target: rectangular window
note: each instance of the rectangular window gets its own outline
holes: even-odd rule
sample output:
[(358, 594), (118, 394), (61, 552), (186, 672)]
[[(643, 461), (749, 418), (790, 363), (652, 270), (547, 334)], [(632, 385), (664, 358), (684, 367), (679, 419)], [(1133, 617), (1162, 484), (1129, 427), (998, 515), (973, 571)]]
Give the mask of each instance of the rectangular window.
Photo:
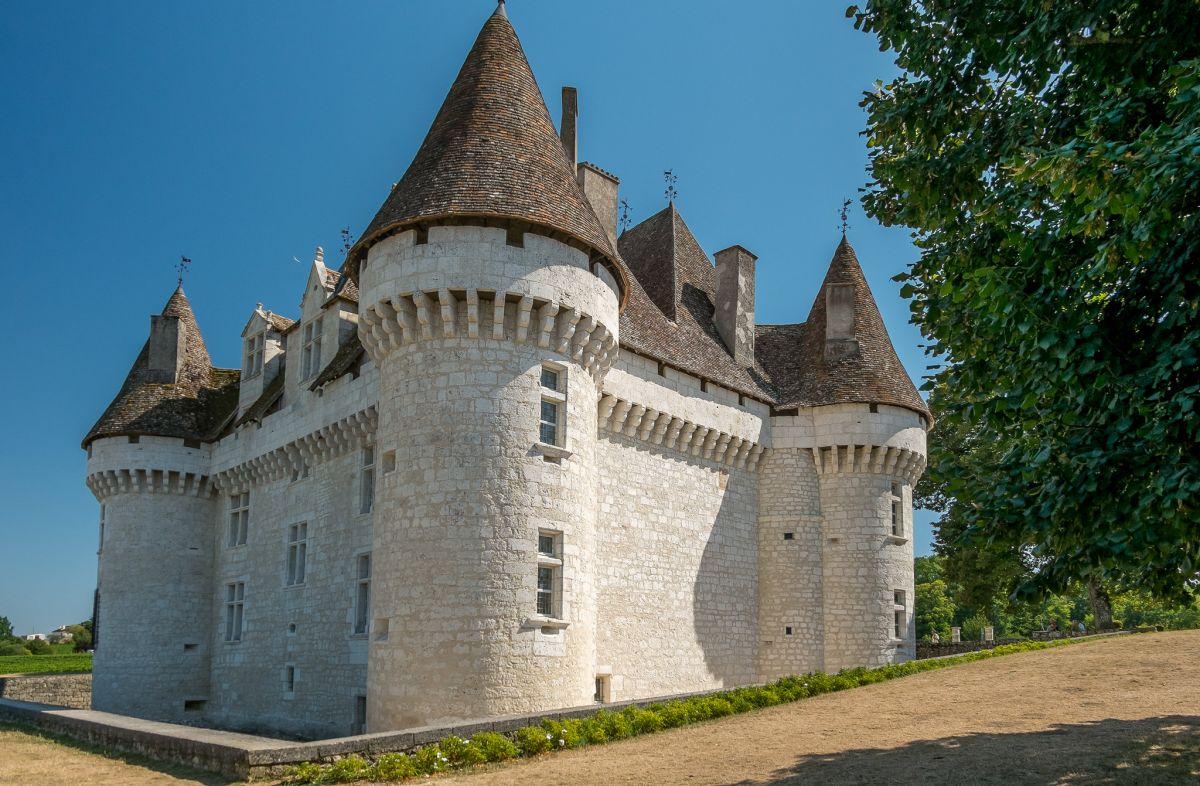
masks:
[(354, 635), (367, 635), (369, 625), (371, 570), (371, 554), (362, 554), (356, 560), (356, 587)]
[(354, 719), (352, 734), (362, 734), (366, 732), (367, 704), (367, 697), (364, 695), (359, 695), (355, 697)]
[(263, 360), (264, 335), (260, 333), (250, 337), (246, 340), (245, 353), (245, 361), (244, 370), (247, 378), (255, 376), (262, 372)]
[(538, 537), (537, 594), (537, 614), (546, 617), (559, 618), (562, 613), (561, 591), (562, 553), (562, 533), (543, 530), (539, 530)]
[(360, 473), (360, 485), (359, 514), (367, 514), (372, 512), (375, 489), (375, 449), (373, 445), (366, 445), (362, 451)]
[(287, 561), (287, 586), (295, 586), (302, 585), (305, 580), (307, 542), (307, 523), (298, 523), (290, 526), (288, 532)]
[(564, 387), (566, 370), (550, 366), (542, 366), (540, 383), (542, 390), (540, 409), (538, 440), (544, 444), (559, 446), (564, 444), (562, 423), (563, 410), (566, 399)]
[(904, 590), (896, 589), (894, 593), (894, 638), (900, 640), (905, 638), (907, 627), (907, 619), (906, 596)]
[(225, 613), (225, 642), (239, 642), (242, 637), (245, 585), (243, 581), (226, 584)]
[(244, 492), (239, 494), (231, 494), (230, 499), (229, 526), (227, 544), (230, 548), (246, 544), (248, 534), (249, 492)]
[(294, 664), (286, 664), (284, 670), (284, 692), (286, 697), (290, 697), (294, 696), (296, 681), (296, 669)]
[(891, 485), (891, 532), (893, 536), (899, 537), (903, 537), (905, 532), (904, 517), (903, 484), (894, 481)]
[(321, 338), (323, 317), (319, 317), (305, 325), (303, 333), (302, 368), (304, 380), (314, 375), (320, 370), (321, 356)]
[(100, 507), (99, 534), (98, 555), (103, 549), (106, 520), (106, 506), (102, 503)]

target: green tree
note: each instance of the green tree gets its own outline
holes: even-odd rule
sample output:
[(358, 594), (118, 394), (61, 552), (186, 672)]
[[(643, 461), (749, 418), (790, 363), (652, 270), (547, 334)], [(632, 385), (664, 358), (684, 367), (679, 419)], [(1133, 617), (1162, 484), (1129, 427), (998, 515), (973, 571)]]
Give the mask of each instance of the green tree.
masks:
[(863, 201), (868, 214), (885, 224), (911, 227), (921, 257), (901, 278), (931, 354), (943, 360), (936, 385), (953, 393), (938, 426), (993, 440), (1000, 449), (973, 473), (943, 473), (944, 493), (955, 500), (961, 542), (1028, 556), (1036, 569), (1016, 581), (1021, 595), (1064, 590), (1074, 579), (1103, 586), (1127, 580), (1160, 594), (1183, 596), (1200, 568), (1200, 419), (1196, 413), (1200, 382), (1200, 4), (1194, 0), (1059, 2), (997, 0), (932, 3), (915, 0), (872, 0), (846, 13), (894, 53), (904, 75), (866, 95), (871, 178)]
[(0, 642), (14, 638), (13, 629), (12, 625), (9, 619), (4, 616), (0, 616)]
[(92, 647), (92, 632), (81, 624), (72, 625), (66, 626), (66, 630), (72, 634), (72, 643), (76, 652), (84, 652)]
[(916, 606), (915, 611), (916, 635), (919, 640), (926, 640), (935, 629), (943, 640), (948, 642), (957, 609), (949, 593), (946, 582), (940, 579), (935, 579), (931, 581), (916, 584), (915, 589)]
[(39, 639), (30, 639), (23, 644), (29, 652), (34, 655), (45, 655), (51, 653), (51, 647), (46, 641)]

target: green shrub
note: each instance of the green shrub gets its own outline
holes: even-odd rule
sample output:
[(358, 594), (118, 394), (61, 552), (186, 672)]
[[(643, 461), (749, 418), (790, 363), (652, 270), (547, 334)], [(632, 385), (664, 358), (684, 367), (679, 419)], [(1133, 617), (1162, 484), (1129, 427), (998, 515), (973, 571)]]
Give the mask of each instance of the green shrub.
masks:
[(516, 732), (516, 745), (520, 750), (522, 756), (531, 757), (550, 750), (552, 735), (543, 728), (539, 727), (523, 727)]
[(322, 782), (326, 768), (321, 765), (311, 762), (305, 762), (289, 768), (287, 772), (286, 782), (298, 784), (317, 784)]
[(687, 707), (682, 701), (676, 700), (663, 704), (660, 713), (665, 728), (675, 728), (690, 723), (691, 717)]
[(549, 741), (552, 749), (572, 748), (577, 747), (584, 741), (581, 732), (581, 725), (579, 721), (571, 719), (560, 721), (547, 719), (542, 722), (541, 726), (551, 737)]
[(663, 730), (666, 726), (663, 718), (659, 713), (647, 708), (631, 707), (628, 712), (629, 721), (634, 733), (639, 735), (653, 733)]
[(485, 762), (488, 758), (479, 746), (456, 735), (451, 735), (439, 741), (439, 746), (442, 752), (448, 760), (449, 765), (455, 767), (468, 767)]
[(0, 643), (0, 656), (28, 656), (32, 653), (23, 645), (16, 641), (9, 641)]
[(340, 759), (328, 766), (324, 773), (324, 779), (330, 782), (339, 783), (350, 782), (367, 778), (371, 773), (372, 767), (361, 757), (355, 753)]
[(486, 762), (498, 762), (516, 757), (520, 752), (517, 746), (507, 737), (495, 732), (479, 732), (472, 737), (472, 741), (484, 755)]
[(442, 751), (438, 744), (432, 744), (416, 749), (412, 755), (412, 762), (417, 775), (431, 775), (447, 769), (448, 763), (448, 758)]
[(417, 775), (416, 769), (410, 756), (403, 753), (388, 753), (380, 756), (375, 763), (373, 778), (382, 781), (396, 781)]

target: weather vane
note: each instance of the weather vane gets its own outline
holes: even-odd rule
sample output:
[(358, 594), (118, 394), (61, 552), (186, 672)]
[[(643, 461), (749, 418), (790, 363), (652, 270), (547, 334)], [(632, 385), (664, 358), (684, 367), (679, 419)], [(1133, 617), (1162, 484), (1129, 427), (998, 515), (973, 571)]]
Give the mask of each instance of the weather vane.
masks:
[(631, 212), (629, 204), (626, 199), (622, 198), (620, 201), (620, 217), (619, 222), (623, 233), (627, 230), (631, 222), (630, 213)]
[(666, 184), (665, 195), (669, 202), (673, 203), (674, 199), (679, 195), (675, 185), (677, 181), (677, 177), (672, 170), (667, 170), (663, 173)]
[(349, 226), (341, 228), (340, 232), (342, 241), (342, 247), (343, 253), (348, 253), (352, 247), (351, 234)]
[(182, 286), (184, 277), (188, 271), (192, 261), (191, 259), (185, 256), (181, 255), (180, 260), (176, 265), (175, 268), (178, 274), (178, 285)]
[(839, 212), (841, 222), (840, 226), (843, 235), (846, 235), (849, 226), (848, 221), (849, 206), (853, 203), (851, 199), (847, 198), (844, 201)]

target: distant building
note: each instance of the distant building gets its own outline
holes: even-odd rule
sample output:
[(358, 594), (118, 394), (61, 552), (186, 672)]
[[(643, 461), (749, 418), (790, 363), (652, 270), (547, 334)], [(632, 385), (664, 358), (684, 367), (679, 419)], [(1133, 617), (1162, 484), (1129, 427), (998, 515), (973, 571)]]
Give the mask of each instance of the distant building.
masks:
[[(561, 127), (556, 131), (503, 4), (483, 27), (415, 159), (337, 271), (315, 253), (294, 320), (257, 305), (247, 316), (241, 370), (214, 368), (182, 286), (170, 297), (115, 399), (86, 437), (87, 484), (101, 504), (94, 706), (112, 712), (316, 736), (389, 729), (740, 685), (818, 669), (881, 665), (914, 658), (912, 487), (924, 469), (929, 411), (897, 358), (854, 251), (843, 235), (828, 265), (809, 269), (824, 278), (805, 323), (766, 326), (755, 320), (755, 256), (740, 245), (706, 255), (673, 203), (618, 235), (618, 179), (577, 157), (575, 91), (566, 89)], [(346, 134), (371, 121), (370, 111), (354, 113)]]
[(65, 626), (57, 629), (46, 635), (46, 639), (51, 643), (65, 643), (73, 641), (74, 634), (65, 629)]
[(48, 635), (39, 633), (32, 633), (30, 634), (26, 634), (23, 638), (27, 641), (31, 641), (35, 640), (46, 641)]

